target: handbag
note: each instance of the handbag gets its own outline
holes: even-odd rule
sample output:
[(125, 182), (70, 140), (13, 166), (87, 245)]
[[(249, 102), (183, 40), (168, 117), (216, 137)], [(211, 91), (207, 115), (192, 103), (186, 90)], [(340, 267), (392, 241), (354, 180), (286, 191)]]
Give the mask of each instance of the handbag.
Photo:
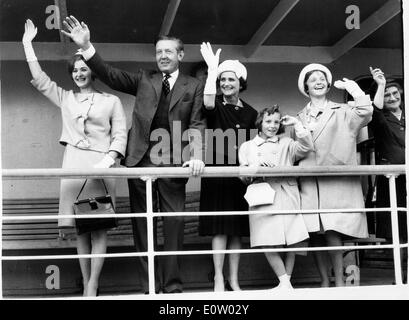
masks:
[(268, 184), (268, 183), (265, 182), (261, 183), (254, 183), (248, 186), (245, 194), (244, 197), (248, 203), (250, 207), (258, 206), (263, 205), (270, 205), (274, 203), (275, 193), (274, 189)]
[[(115, 214), (114, 205), (113, 207), (112, 199), (108, 192), (107, 188), (103, 179), (102, 180), (105, 191), (105, 196), (102, 196), (79, 200), (78, 199), (84, 188), (87, 182), (87, 179), (83, 184), (74, 204), (73, 203), (74, 214), (80, 216), (92, 214)], [(100, 230), (113, 228), (117, 226), (117, 222), (116, 218), (82, 218), (80, 219), (76, 219), (75, 222), (78, 235), (79, 234)]]

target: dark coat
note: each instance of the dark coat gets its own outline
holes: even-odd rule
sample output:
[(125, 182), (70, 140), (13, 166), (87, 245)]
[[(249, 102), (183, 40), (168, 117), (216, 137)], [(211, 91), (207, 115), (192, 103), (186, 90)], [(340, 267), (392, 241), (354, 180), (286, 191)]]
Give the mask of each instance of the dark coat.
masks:
[(386, 110), (380, 110), (374, 106), (374, 110), (372, 120), (369, 126), (373, 133), (375, 141), (375, 148), (376, 164), (405, 164), (405, 116), (403, 112), (400, 120), (395, 117), (392, 113)]

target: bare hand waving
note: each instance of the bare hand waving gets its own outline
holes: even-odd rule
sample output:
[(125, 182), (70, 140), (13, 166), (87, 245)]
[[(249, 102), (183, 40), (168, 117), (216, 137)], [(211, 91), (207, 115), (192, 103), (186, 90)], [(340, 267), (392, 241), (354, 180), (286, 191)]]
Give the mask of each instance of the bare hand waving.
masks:
[(370, 71), (372, 75), (375, 82), (379, 85), (384, 85), (386, 84), (386, 80), (384, 74), (381, 69), (377, 68), (373, 69), (374, 68), (370, 67)]
[(71, 15), (72, 16), (66, 17), (66, 18), (63, 22), (64, 26), (67, 28), (68, 32), (63, 30), (61, 30), (62, 33), (73, 40), (81, 49), (86, 50), (91, 46), (90, 39), (90, 30), (89, 30), (87, 25), (83, 22), (80, 23), (75, 17)]

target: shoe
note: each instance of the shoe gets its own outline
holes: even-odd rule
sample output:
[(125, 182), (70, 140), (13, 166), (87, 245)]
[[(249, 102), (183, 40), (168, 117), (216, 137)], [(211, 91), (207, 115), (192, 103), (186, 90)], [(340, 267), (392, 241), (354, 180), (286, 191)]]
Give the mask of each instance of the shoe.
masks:
[(226, 280), (225, 283), (225, 287), (226, 291), (233, 291), (233, 290), (229, 282), (229, 281)]
[(178, 293), (183, 293), (183, 290), (178, 288), (174, 289), (170, 291), (163, 291), (163, 293), (167, 294), (171, 293), (169, 294)]

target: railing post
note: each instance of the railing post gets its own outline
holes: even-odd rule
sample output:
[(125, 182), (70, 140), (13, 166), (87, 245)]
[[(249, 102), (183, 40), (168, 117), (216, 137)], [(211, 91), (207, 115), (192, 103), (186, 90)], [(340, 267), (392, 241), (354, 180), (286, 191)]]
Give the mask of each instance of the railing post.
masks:
[(152, 184), (152, 178), (148, 178), (146, 181), (146, 196), (147, 220), (147, 243), (148, 265), (148, 275), (149, 295), (155, 295), (155, 280), (154, 257), (154, 240), (153, 219), (153, 215), (152, 217), (153, 209)]
[(386, 175), (389, 180), (389, 191), (390, 199), (391, 219), (392, 230), (393, 248), (394, 266), (395, 276), (395, 283), (401, 285), (402, 283), (401, 263), (400, 244), (399, 236), (398, 217), (397, 205), (396, 188), (396, 182), (395, 184), (396, 176), (394, 175)]

